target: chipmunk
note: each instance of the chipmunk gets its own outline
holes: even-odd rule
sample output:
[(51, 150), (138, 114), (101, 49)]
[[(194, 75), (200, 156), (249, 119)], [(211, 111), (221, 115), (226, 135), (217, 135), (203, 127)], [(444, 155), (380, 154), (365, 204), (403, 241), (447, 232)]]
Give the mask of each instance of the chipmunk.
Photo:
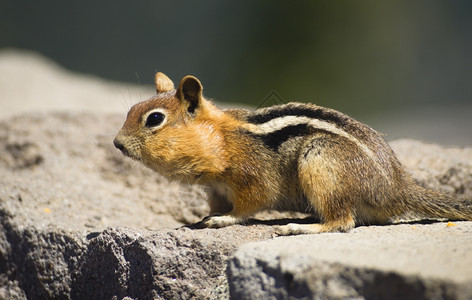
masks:
[(159, 72), (155, 76), (156, 96), (133, 106), (128, 113), (126, 121), (114, 140), (114, 144), (123, 154), (141, 162), (145, 165), (173, 180), (207, 186), (210, 215), (201, 221), (202, 226), (217, 228), (244, 222), (247, 218), (262, 210), (294, 211), (317, 214), (322, 223), (308, 224), (290, 224), (277, 228), (280, 235), (350, 231), (355, 225), (388, 223), (394, 217), (411, 213), (427, 218), (444, 218), (458, 220), (472, 220), (472, 207), (455, 202), (451, 197), (419, 186), (405, 171), (391, 149), (380, 134), (368, 126), (336, 110), (311, 104), (291, 103), (251, 111), (243, 109), (219, 109), (202, 95), (203, 87), (197, 77), (187, 76), (182, 79), (177, 89), (167, 76)]

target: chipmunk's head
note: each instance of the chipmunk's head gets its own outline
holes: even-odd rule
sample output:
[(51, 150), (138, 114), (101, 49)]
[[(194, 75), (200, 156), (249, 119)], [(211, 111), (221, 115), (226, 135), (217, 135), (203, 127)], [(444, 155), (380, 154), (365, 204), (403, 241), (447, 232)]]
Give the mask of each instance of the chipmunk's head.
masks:
[(188, 181), (191, 176), (198, 177), (214, 168), (222, 168), (218, 164), (216, 157), (221, 154), (221, 138), (214, 126), (213, 118), (221, 112), (202, 96), (202, 85), (198, 79), (192, 76), (187, 76), (182, 79), (177, 89), (174, 89), (174, 83), (163, 73), (158, 72), (155, 77), (155, 83), (157, 95), (149, 100), (141, 102), (133, 106), (128, 113), (126, 121), (114, 140), (114, 144), (123, 154), (141, 162), (152, 169), (172, 178), (184, 177)]

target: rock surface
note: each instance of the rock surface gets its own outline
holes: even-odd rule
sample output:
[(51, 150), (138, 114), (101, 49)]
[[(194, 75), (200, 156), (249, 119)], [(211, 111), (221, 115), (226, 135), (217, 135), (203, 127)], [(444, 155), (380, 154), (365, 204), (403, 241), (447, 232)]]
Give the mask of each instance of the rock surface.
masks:
[(304, 298), (304, 297), (321, 299), (332, 298), (408, 299), (469, 299), (472, 295), (472, 226), (471, 222), (457, 222), (455, 226), (448, 227), (443, 223), (425, 225), (407, 224), (383, 227), (373, 226), (353, 229), (349, 234), (333, 233), (318, 236), (282, 237), (263, 242), (250, 243), (241, 247), (229, 261), (228, 276), (231, 295), (238, 299), (269, 299)]
[[(208, 211), (201, 189), (168, 182), (162, 177), (123, 157), (111, 144), (126, 114), (106, 109), (108, 103), (94, 103), (99, 109), (95, 112), (79, 112), (80, 100), (77, 104), (47, 110), (25, 112), (23, 107), (12, 114), (4, 111), (0, 123), (0, 299), (131, 299), (174, 298), (219, 299), (289, 298), (298, 299), (348, 298), (472, 299), (472, 222), (436, 222), (406, 223), (388, 226), (360, 226), (348, 233), (275, 238), (273, 225), (286, 223), (299, 216), (275, 213), (259, 215), (247, 225), (236, 225), (221, 229), (191, 229), (181, 226), (200, 220)], [(390, 144), (407, 168), (422, 185), (441, 189), (472, 200), (472, 148), (448, 148), (412, 140), (396, 140)], [(22, 106), (21, 100), (13, 103), (8, 93), (9, 107)], [(72, 84), (76, 78), (70, 74), (64, 78)], [(82, 90), (87, 90), (87, 83), (79, 80)], [(0, 54), (0, 69), (7, 65)], [(43, 68), (44, 77), (52, 76), (47, 68)], [(5, 77), (0, 77), (0, 86), (6, 86)], [(14, 86), (9, 86), (9, 93), (14, 93)], [(39, 99), (47, 95), (38, 91)], [(60, 81), (62, 76), (55, 76), (54, 81)], [(29, 61), (34, 70), (34, 61)]]

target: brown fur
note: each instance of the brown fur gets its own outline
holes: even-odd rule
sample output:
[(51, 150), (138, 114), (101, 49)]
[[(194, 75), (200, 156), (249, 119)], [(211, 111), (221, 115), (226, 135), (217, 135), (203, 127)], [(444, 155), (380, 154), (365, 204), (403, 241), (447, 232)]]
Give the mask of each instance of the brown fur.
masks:
[[(472, 220), (472, 207), (464, 205), (458, 207), (450, 197), (419, 187), (403, 169), (390, 148), (379, 134), (367, 126), (339, 112), (309, 104), (294, 103), (253, 112), (237, 109), (224, 111), (217, 108), (202, 96), (202, 86), (196, 77), (188, 76), (183, 78), (176, 90), (168, 77), (158, 72), (155, 77), (157, 96), (133, 106), (114, 142), (123, 153), (142, 162), (147, 166), (171, 179), (206, 185), (209, 191), (210, 216), (201, 223), (206, 227), (221, 227), (241, 222), (258, 211), (266, 209), (289, 210), (317, 213), (322, 220), (322, 224), (302, 225), (290, 224), (279, 229), (279, 234), (290, 234), (347, 231), (358, 224), (384, 223), (405, 213), (414, 213), (426, 217)], [(165, 123), (150, 126), (145, 118), (155, 112), (165, 114)], [(274, 120), (269, 127), (267, 120), (257, 121), (260, 117)], [(321, 117), (312, 116), (316, 112)]]

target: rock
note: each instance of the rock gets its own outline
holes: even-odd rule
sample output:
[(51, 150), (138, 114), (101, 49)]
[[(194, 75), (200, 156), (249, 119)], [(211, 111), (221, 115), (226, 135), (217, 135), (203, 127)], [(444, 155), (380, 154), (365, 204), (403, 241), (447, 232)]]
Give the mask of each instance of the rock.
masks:
[(250, 243), (241, 247), (229, 261), (227, 272), (231, 298), (238, 299), (336, 299), (342, 298), (362, 299), (471, 299), (472, 293), (472, 222), (457, 222), (456, 226), (446, 227), (445, 223), (439, 223), (424, 225), (409, 225), (357, 227), (348, 234), (336, 233), (290, 237), (282, 237), (268, 241)]
[(22, 290), (18, 294), (33, 298), (68, 297), (73, 278), (78, 269), (79, 259), (85, 247), (80, 235), (75, 232), (66, 232), (60, 229), (51, 227), (45, 228), (40, 228), (33, 226), (25, 226), (18, 222), (4, 209), (0, 208), (1, 228), (3, 232), (4, 240), (0, 258), (0, 273), (5, 274), (9, 280), (15, 283)]
[[(79, 272), (74, 281), (71, 288), (71, 294), (74, 299), (89, 298), (111, 299), (116, 296), (120, 299), (127, 297), (134, 299), (152, 299), (161, 297), (166, 299), (189, 298), (208, 299), (217, 288), (217, 284), (225, 277), (226, 260), (229, 255), (233, 253), (239, 244), (261, 238), (249, 232), (243, 239), (235, 240), (227, 238), (232, 235), (227, 231), (214, 232), (210, 230), (198, 231), (183, 229), (172, 231), (148, 232), (124, 228), (109, 228), (90, 240), (87, 250), (82, 257)], [(239, 228), (237, 232), (245, 229)]]
[(2, 208), (0, 210), (2, 244), (0, 248), (0, 269), (1, 279), (0, 298), (35, 299), (50, 299), (54, 298), (75, 299), (123, 299), (127, 297), (134, 299), (152, 299), (160, 297), (167, 299), (190, 298), (202, 299), (227, 297), (227, 285), (225, 275), (226, 261), (239, 245), (252, 241), (268, 239), (273, 234), (271, 229), (260, 225), (248, 229), (243, 226), (221, 229), (191, 230), (187, 228), (172, 230), (149, 231), (144, 229), (116, 228), (109, 228), (101, 232), (78, 233), (74, 231), (68, 232), (54, 226), (39, 229), (33, 225), (26, 226), (18, 222)]
[(390, 144), (402, 163), (413, 176), (421, 185), (434, 189), (439, 189), (465, 198), (472, 199), (472, 147), (446, 147), (438, 145), (425, 143), (420, 141), (408, 139), (394, 140)]

